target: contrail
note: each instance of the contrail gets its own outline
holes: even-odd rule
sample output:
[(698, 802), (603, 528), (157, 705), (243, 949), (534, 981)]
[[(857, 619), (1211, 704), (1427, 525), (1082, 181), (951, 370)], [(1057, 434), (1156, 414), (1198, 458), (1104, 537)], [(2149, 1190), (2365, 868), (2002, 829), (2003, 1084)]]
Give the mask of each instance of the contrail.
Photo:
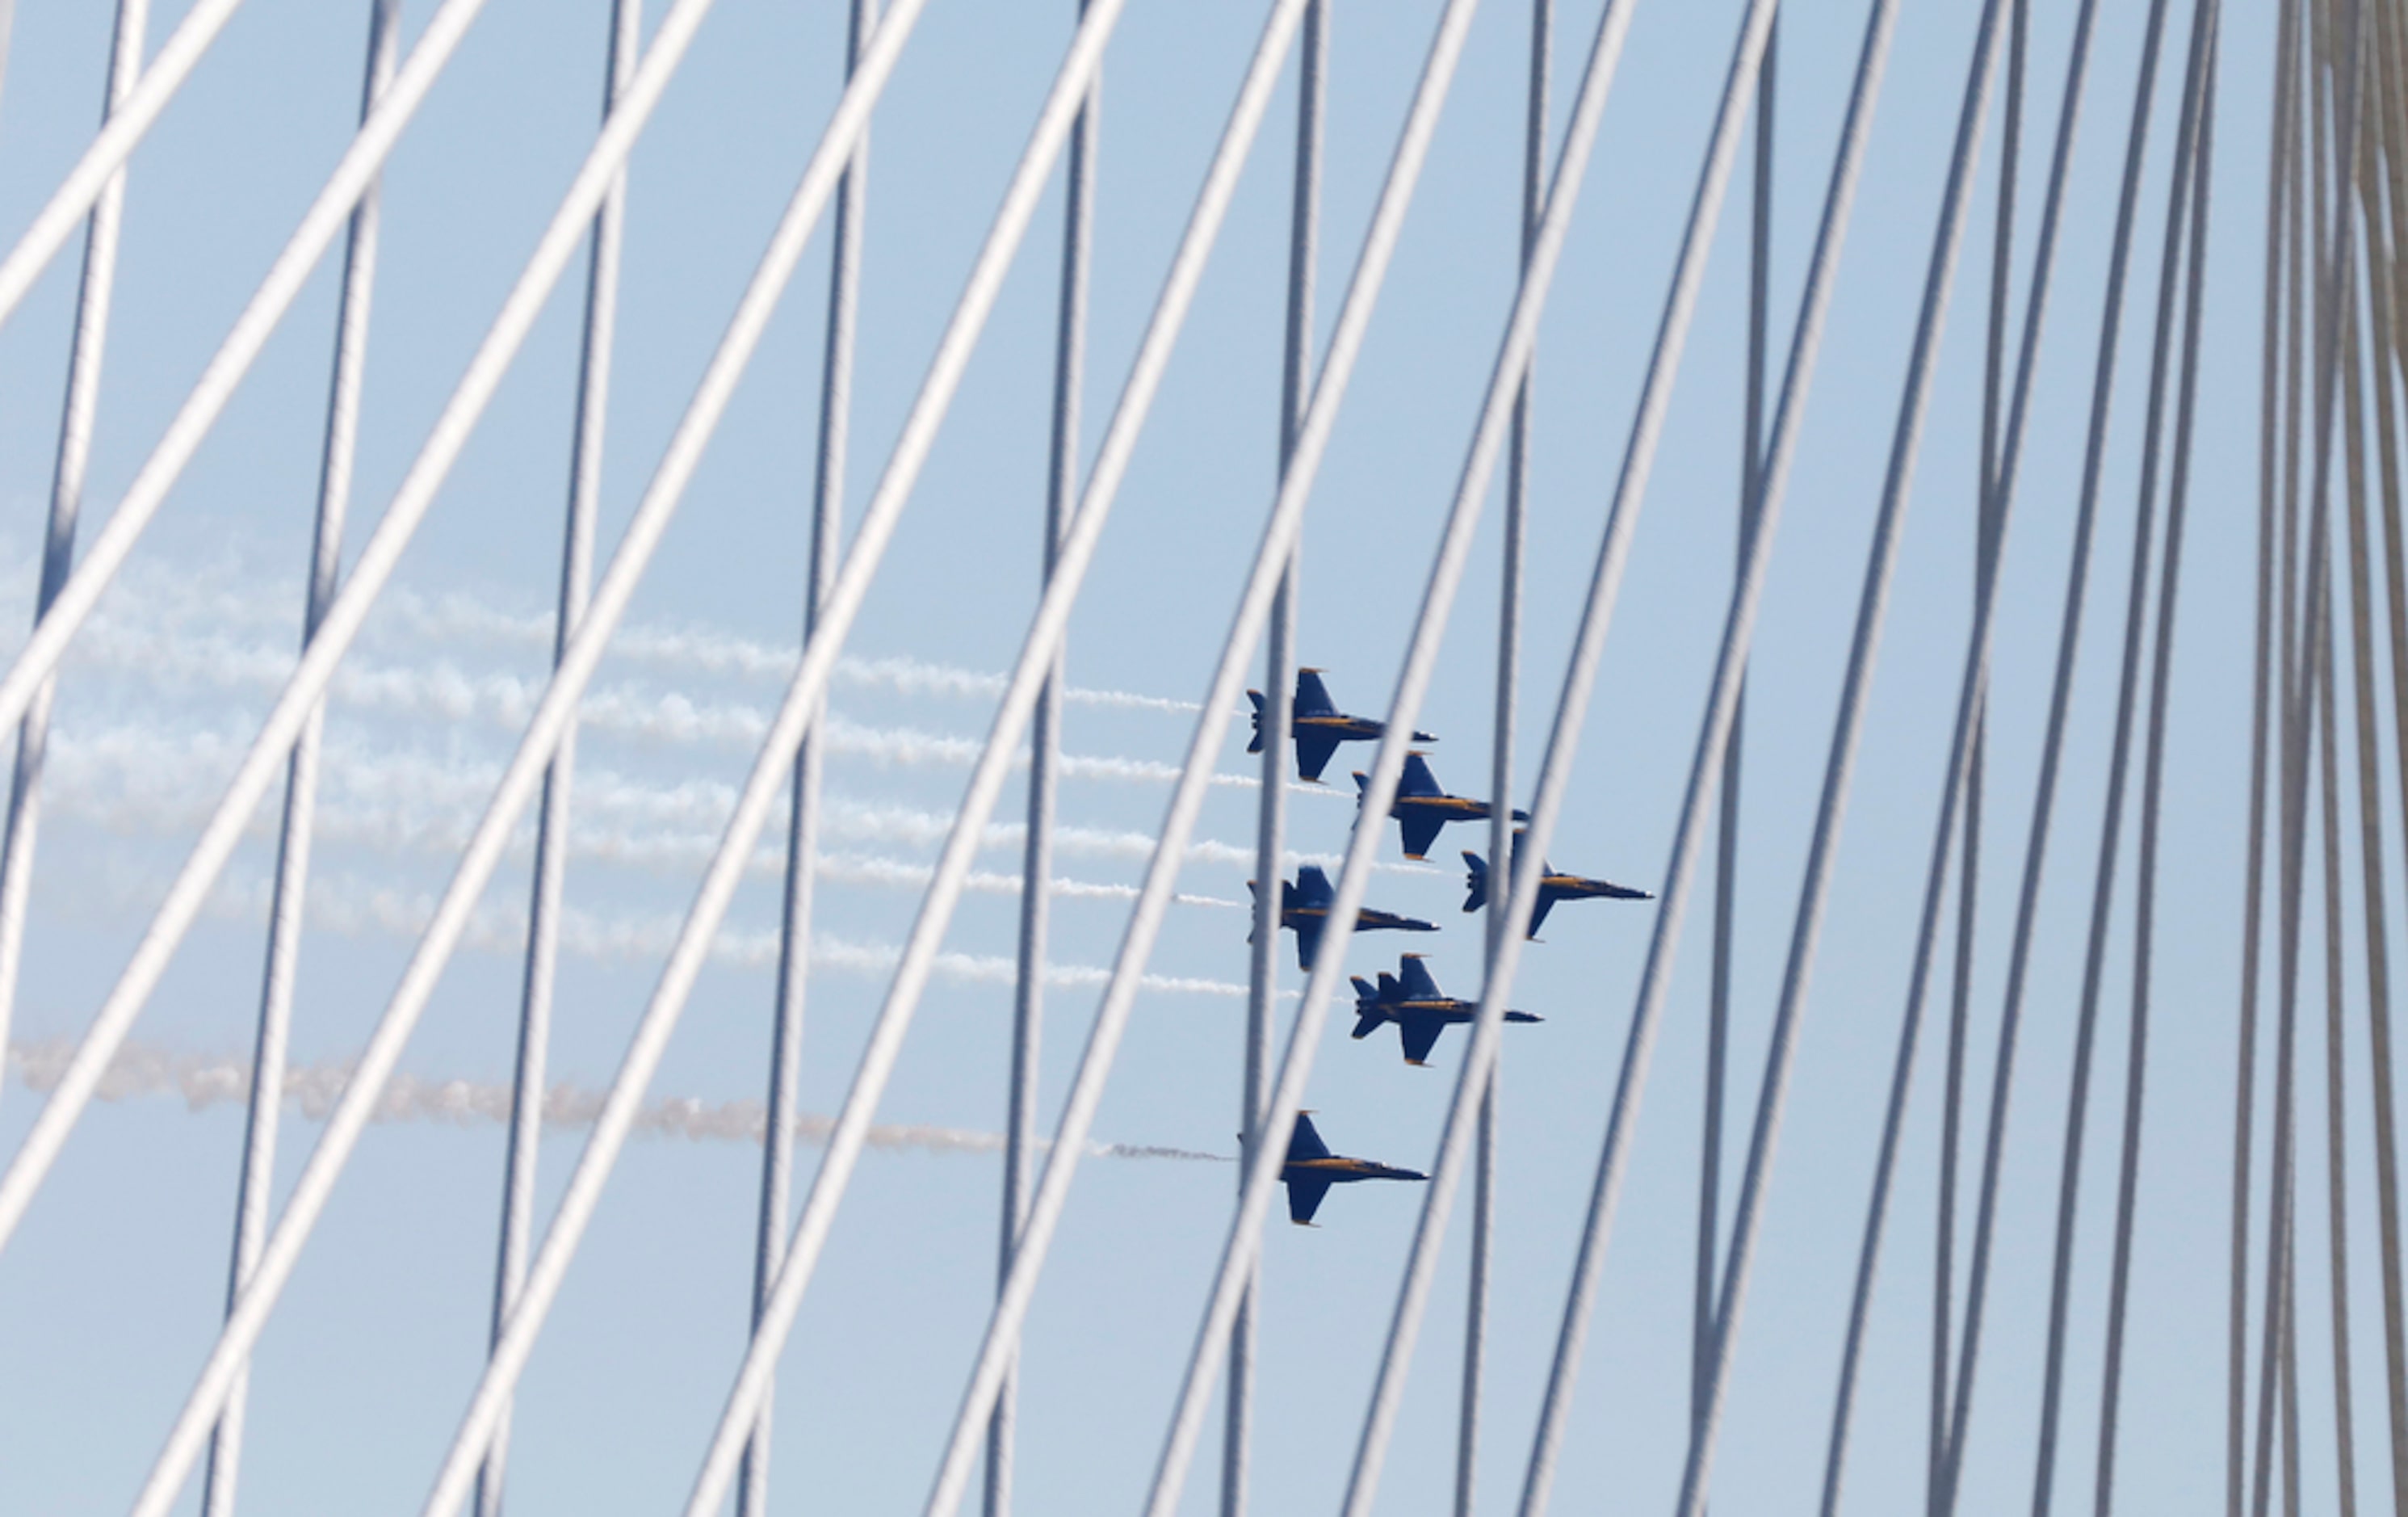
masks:
[[(193, 1113), (250, 1099), (253, 1068), (248, 1061), (177, 1053), (153, 1046), (128, 1042), (111, 1062), (95, 1094), (106, 1102), (179, 1095)], [(456, 1078), (431, 1080), (398, 1073), (389, 1082), (374, 1111), (376, 1120), (477, 1126), (505, 1122), (510, 1113), (511, 1087)], [(652, 1101), (638, 1117), (635, 1132), (645, 1136), (759, 1145), (767, 1131), (766, 1110), (757, 1100), (709, 1102), (689, 1096)], [(872, 1126), (868, 1144), (885, 1149), (960, 1153), (997, 1152), (1006, 1147), (1002, 1134), (926, 1125)], [(283, 1099), (312, 1121), (324, 1120), (352, 1076), (350, 1063), (319, 1063), (288, 1065)], [(12, 1042), (7, 1062), (22, 1085), (36, 1094), (53, 1090), (76, 1048), (73, 1039)], [(590, 1126), (601, 1111), (602, 1093), (563, 1082), (544, 1092), (543, 1121), (555, 1129)], [(1090, 1143), (1090, 1156), (1227, 1163), (1227, 1156), (1166, 1146)], [(834, 1124), (826, 1116), (805, 1115), (796, 1122), (796, 1142), (822, 1146)]]

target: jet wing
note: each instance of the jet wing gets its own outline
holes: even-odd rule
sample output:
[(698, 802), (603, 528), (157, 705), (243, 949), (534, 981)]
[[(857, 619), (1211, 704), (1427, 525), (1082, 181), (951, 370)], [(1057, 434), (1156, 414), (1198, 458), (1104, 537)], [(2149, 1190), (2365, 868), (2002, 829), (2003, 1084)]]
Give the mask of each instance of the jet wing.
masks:
[(1409, 753), (1404, 762), (1398, 793), (1406, 796), (1442, 796), (1445, 792), (1436, 780), (1424, 757), (1416, 752)]
[(1441, 999), (1443, 994), (1418, 954), (1400, 955), (1398, 975), (1406, 999), (1419, 1001), (1432, 1001)]
[(1299, 777), (1307, 782), (1318, 782), (1327, 763), (1336, 752), (1341, 740), (1335, 734), (1321, 730), (1298, 730), (1296, 733), (1297, 758)]
[(1424, 815), (1416, 812), (1400, 817), (1403, 854), (1406, 858), (1417, 860), (1424, 859), (1435, 842), (1446, 819), (1442, 816)]
[(1334, 889), (1326, 872), (1316, 864), (1301, 864), (1295, 884), (1297, 904), (1311, 906), (1327, 906), (1334, 899)]
[(1331, 1180), (1314, 1176), (1308, 1178), (1291, 1178), (1287, 1182), (1289, 1207), (1292, 1221), (1300, 1225), (1309, 1224), (1330, 1187)]
[(1320, 917), (1300, 917), (1293, 924), (1297, 936), (1298, 962), (1301, 971), (1309, 973), (1313, 969), (1326, 922)]
[(1399, 1029), (1405, 1061), (1418, 1066), (1426, 1062), (1445, 1025), (1441, 1019), (1432, 1014), (1400, 1020)]
[(1299, 1111), (1291, 1136), (1287, 1157), (1290, 1162), (1331, 1158), (1331, 1151), (1319, 1134), (1308, 1113)]
[(1525, 935), (1532, 940), (1537, 937), (1541, 924), (1557, 898), (1551, 892), (1542, 888), (1539, 894), (1538, 902)]
[(1297, 672), (1294, 711), (1299, 715), (1336, 715), (1340, 713), (1322, 678), (1320, 671), (1311, 668), (1300, 668)]

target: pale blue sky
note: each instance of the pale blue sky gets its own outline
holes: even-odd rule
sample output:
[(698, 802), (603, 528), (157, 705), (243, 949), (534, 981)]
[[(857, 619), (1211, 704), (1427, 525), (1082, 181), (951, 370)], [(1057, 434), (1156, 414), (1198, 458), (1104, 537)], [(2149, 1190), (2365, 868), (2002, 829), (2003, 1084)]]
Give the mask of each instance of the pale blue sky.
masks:
[[(2251, 606), (2260, 215), (2271, 6), (2234, 7), (2227, 23), (2200, 441), (2173, 701), (2143, 1240), (2124, 1409), (2121, 1485), (2128, 1506), (2194, 1510), (2219, 1485), (2232, 1006), (2236, 983)], [(1730, 1401), (1716, 1506), (1794, 1510), (1818, 1481), (1838, 1350), (1951, 717), (1968, 602), (1990, 174), (1968, 238)], [(84, 1024), (273, 691), (234, 655), (290, 657), (336, 292), (322, 269), (130, 566), (106, 616), (124, 634), (64, 687), (58, 815), (45, 834), (18, 1038), (72, 1036)], [(1749, 708), (1734, 1105), (1752, 1103), (1977, 7), (1906, 5), (1777, 546)], [(446, 707), (402, 675), (540, 676), (541, 640), (466, 626), (442, 597), (538, 621), (549, 614), (567, 454), (578, 298), (556, 296), (401, 571), (423, 612), (372, 622), (362, 657), (396, 673), (336, 705), (331, 794), (388, 831), (329, 837), (318, 862), (324, 896), (351, 913), (304, 946), (296, 1056), (339, 1062), (392, 989), (409, 937), (377, 927), (380, 888), (440, 889), (443, 827), (482, 803), (463, 777), (507, 756), (493, 701)], [(131, 1496), (216, 1329), (240, 1126), (238, 1108), (188, 1112), (172, 1096), (96, 1105), (0, 1264), (0, 1507), (107, 1510)], [(1351, 711), (1384, 704), (1512, 288), (1528, 8), (1484, 7), (1307, 524), (1300, 647)], [(378, 1127), (363, 1147), (269, 1330), (254, 1377), (244, 1508), (251, 1513), (414, 1510), (463, 1407), (483, 1349), (503, 1133), (493, 1123)], [(681, 1500), (742, 1346), (758, 1154), (743, 1144), (631, 1144), (523, 1383), (511, 1487), (523, 1510), (653, 1510)], [(346, 137), (358, 90), (365, 7), (252, 0), (135, 161), (90, 509), (112, 506)], [(353, 541), (380, 512), (589, 139), (607, 7), (495, 0), (405, 138), (388, 181)], [(1259, 145), (1071, 631), (1074, 684), (1194, 701), (1207, 678), (1271, 491), (1292, 97)], [(1554, 697), (1739, 11), (1738, 4), (1642, 4), (1541, 344), (1524, 730), (1534, 746)], [(616, 538), (834, 98), (844, 7), (724, 3), (706, 25), (632, 167), (605, 546)], [(997, 1163), (992, 1156), (874, 1152), (862, 1166), (784, 1364), (775, 1469), (779, 1510), (888, 1511), (920, 1501), (992, 1292)], [(2049, 1237), (2126, 579), (2146, 341), (2187, 7), (2172, 7), (2087, 621), (2082, 683), (2043, 900), (1968, 1483), (1968, 1512), (2028, 1502)], [(1663, 867), (1719, 629), (1735, 517), (1744, 319), (1744, 199), (1724, 217), (1555, 862), (1654, 886)], [(1137, 1502), (1158, 1452), (1236, 1173), (1204, 1163), (1091, 1161), (1082, 1172), (1030, 1326), (1019, 1463), (1023, 1511), (1118, 1510)], [(923, 21), (875, 122), (851, 509), (882, 465), (1068, 32), (1070, 7), (939, 2)], [(1565, 906), (1526, 961), (1514, 1003), (1543, 1015), (1510, 1033), (1484, 1501), (1517, 1493), (1654, 907)], [(986, 672), (1010, 662), (1036, 583), (1059, 199), (1040, 213), (850, 646)], [(1984, 1089), (2070, 532), (2142, 7), (2105, 7), (2076, 163), (2002, 613), (1973, 1089)], [(1566, 1456), (1559, 1510), (1669, 1505), (1687, 1404), (1706, 895), (1700, 889), (1641, 1129)], [(791, 646), (825, 308), (824, 238), (808, 258), (630, 615), (631, 624)], [(1259, 7), (1133, 6), (1108, 56), (1098, 172), (1089, 443), (1099, 434), (1259, 22)], [(1257, 1510), (1335, 1504), (1419, 1192), (1365, 1186), (1333, 1197), (1312, 1232), (1275, 1225), (1267, 1240)], [(1938, 1068), (1936, 1022), (1923, 1065), (1858, 1420), (1850, 1491), (1859, 1510), (1897, 1510), (1921, 1487)], [(1105, 1139), (1231, 1152), (1242, 1003), (1185, 992), (1141, 999), (1097, 1126)], [(1335, 12), (1321, 321), (1338, 301), (1438, 7), (1341, 4)], [(21, 6), (0, 128), (0, 226), (22, 226), (79, 148), (101, 94), (107, 7)], [(1783, 346), (1864, 20), (1862, 2), (1797, 4), (1784, 25), (1774, 291)], [(0, 335), (0, 542), (10, 625), (22, 625), (51, 454), (73, 257), (63, 259)], [(931, 989), (883, 1120), (994, 1132), (1002, 1122), (1009, 987), (957, 977)], [(2091, 1119), (2062, 1480), (2086, 1486), (2094, 1427), (2128, 971), (2120, 913)], [(1408, 1069), (1333, 1029), (1312, 1082), (1323, 1132), (1340, 1151), (1426, 1163), (1462, 1048)], [(751, 745), (600, 722), (580, 748), (596, 799), (580, 816), (655, 840), (717, 831), (668, 813), (677, 787), (733, 785)], [(193, 935), (136, 1037), (196, 1058), (249, 1047), (259, 918), (214, 910)], [(1463, 1268), (1457, 1228), (1389, 1465), (1383, 1510), (1448, 1508)], [(741, 961), (707, 973), (657, 1083), (658, 1093), (757, 1099), (770, 974)], [(462, 953), (403, 1066), (423, 1079), (507, 1080), (517, 961), (490, 946)], [(1457, 792), (1484, 794), (1496, 539), (1487, 533), (1421, 722)], [(555, 1076), (607, 1082), (659, 949), (565, 962)], [(832, 1110), (884, 984), (830, 965), (813, 977), (804, 1055), (806, 1105)], [(629, 711), (773, 703), (777, 681), (667, 657), (613, 658), (597, 683)], [(606, 928), (682, 910), (695, 868), (580, 855), (569, 899)], [(946, 811), (965, 770), (839, 749), (828, 787), (855, 810)], [(1443, 921), (1431, 967), (1450, 990), (1477, 990), (1477, 927), (1454, 872), (1383, 875), (1374, 901)], [(856, 728), (976, 740), (987, 702), (842, 686), (835, 710)], [(1077, 706), (1073, 753), (1174, 762), (1192, 717)], [(1237, 910), (1186, 905), (1155, 956), (1159, 973), (1242, 980)], [(2037, 3), (2019, 269), (2074, 6)], [(836, 879), (821, 892), (823, 928), (858, 945), (899, 942), (912, 891)], [(1074, 775), (1066, 824), (1152, 831), (1168, 787)], [(1055, 911), (1055, 959), (1110, 961), (1125, 906), (1067, 899)], [(1095, 991), (1055, 990), (1044, 1046), (1049, 1114), (1075, 1061)], [(1327, 801), (1298, 798), (1295, 845), (1336, 851), (1353, 816), (1341, 769)], [(1008, 955), (1010, 897), (973, 895), (949, 946)], [(1558, 18), (1557, 129), (1597, 17), (1575, 2)], [(925, 862), (890, 817), (831, 853)], [(1251, 795), (1217, 791), (1199, 835), (1251, 838)], [(1248, 870), (1199, 860), (1182, 889), (1241, 901)], [(775, 920), (774, 875), (739, 896), (731, 927), (754, 934)], [(1061, 872), (1133, 881), (1141, 857), (1064, 854)], [(272, 860), (264, 827), (228, 877), (255, 893)], [(0, 1091), (0, 1141), (13, 1148), (37, 1104)], [(2354, 1301), (2363, 1372), (2380, 1357), (2371, 1295)], [(2329, 1376), (2302, 1372), (2312, 1427), (2329, 1426)], [(505, 866), (489, 903), (523, 906), (525, 862)], [(1216, 1425), (1186, 1509), (1211, 1510)], [(317, 1127), (287, 1125), (288, 1183)], [(2327, 1309), (2317, 1271), (2302, 1282), (2319, 1344)], [(555, 1187), (580, 1134), (547, 1139)], [(1350, 957), (1366, 973), (1397, 946), (1371, 939)]]

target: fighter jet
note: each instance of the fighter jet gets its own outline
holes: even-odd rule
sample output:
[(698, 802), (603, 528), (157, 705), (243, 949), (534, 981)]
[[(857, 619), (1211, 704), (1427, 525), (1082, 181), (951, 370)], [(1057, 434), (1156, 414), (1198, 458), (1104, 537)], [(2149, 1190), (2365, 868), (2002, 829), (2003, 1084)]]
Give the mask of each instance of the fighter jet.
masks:
[[(1398, 977), (1382, 973), (1376, 989), (1359, 976), (1351, 979), (1358, 997), (1354, 1038), (1366, 1038), (1386, 1022), (1395, 1021), (1398, 1026), (1405, 1062), (1423, 1067), (1444, 1026), (1472, 1022), (1478, 1004), (1444, 996), (1425, 966), (1419, 954), (1401, 955)], [(1536, 1023), (1543, 1019), (1525, 1012), (1510, 1010), (1505, 1013), (1507, 1022)]]
[[(1292, 711), (1292, 724), (1299, 778), (1315, 783), (1340, 743), (1375, 740), (1385, 734), (1384, 722), (1340, 713), (1316, 669), (1299, 668)], [(1254, 754), (1262, 751), (1266, 697), (1259, 690), (1247, 691), (1254, 707), (1254, 736), (1247, 751)], [(1417, 731), (1412, 735), (1415, 742), (1437, 742), (1431, 734)]]
[[(1556, 901), (1598, 898), (1620, 900), (1653, 900), (1653, 893), (1602, 880), (1555, 872), (1551, 864), (1542, 862), (1542, 874), (1537, 903), (1525, 935), (1535, 941), (1541, 922)], [(1462, 855), (1467, 866), (1467, 897), (1463, 909), (1467, 913), (1480, 910), (1488, 900), (1490, 870), (1481, 855), (1466, 850)]]
[[(1322, 934), (1327, 924), (1336, 891), (1325, 872), (1318, 865), (1303, 864), (1294, 884), (1281, 882), (1280, 926), (1297, 931), (1299, 968), (1309, 973), (1313, 969)], [(1354, 931), (1397, 930), (1435, 932), (1437, 925), (1416, 918), (1364, 907), (1356, 915)], [(1258, 890), (1257, 882), (1249, 881), (1249, 890)]]
[[(1492, 814), (1489, 802), (1447, 794), (1440, 787), (1421, 752), (1409, 752), (1390, 814), (1400, 820), (1404, 856), (1410, 860), (1422, 860), (1445, 823), (1455, 820), (1485, 819)], [(1369, 777), (1358, 772), (1354, 776), (1360, 792), (1369, 793)], [(1528, 813), (1517, 809), (1512, 814), (1514, 821), (1527, 821)]]
[(1287, 1187), (1291, 1220), (1299, 1226), (1309, 1224), (1331, 1184), (1370, 1179), (1427, 1180), (1426, 1175), (1362, 1159), (1334, 1156), (1317, 1133), (1307, 1113), (1298, 1112), (1281, 1177)]

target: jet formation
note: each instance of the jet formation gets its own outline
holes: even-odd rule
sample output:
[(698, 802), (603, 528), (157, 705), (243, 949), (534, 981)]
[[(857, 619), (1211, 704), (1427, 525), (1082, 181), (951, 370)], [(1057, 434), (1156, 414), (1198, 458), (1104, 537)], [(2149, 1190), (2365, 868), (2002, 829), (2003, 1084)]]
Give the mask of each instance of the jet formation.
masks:
[[(1383, 972), (1372, 981), (1350, 975), (1356, 996), (1354, 1039), (1366, 1039), (1391, 1022), (1397, 1026), (1405, 1063), (1424, 1068), (1445, 1027), (1474, 1022), (1480, 1004), (1445, 995), (1419, 953), (1404, 953), (1394, 975)], [(1281, 1177), (1288, 1191), (1291, 1221), (1309, 1225), (1331, 1185), (1365, 1179), (1426, 1180), (1419, 1172), (1332, 1154), (1307, 1114), (1298, 1112)], [(1341, 743), (1378, 740), (1387, 733), (1384, 722), (1340, 713), (1318, 669), (1298, 669), (1292, 711), (1292, 737), (1298, 779), (1316, 784)], [(1489, 819), (1495, 813), (1490, 802), (1450, 794), (1438, 783), (1424, 751), (1409, 751), (1389, 815), (1398, 819), (1404, 858), (1422, 861), (1448, 822)], [(1279, 880), (1278, 928), (1297, 932), (1299, 968), (1312, 973), (1336, 908), (1336, 890), (1323, 868), (1306, 863), (1292, 883)], [(1538, 897), (1526, 932), (1533, 940), (1555, 902), (1584, 899), (1653, 900), (1651, 892), (1601, 879), (1564, 874), (1542, 862)], [(1354, 931), (1436, 932), (1436, 923), (1362, 906), (1354, 918)], [(1468, 913), (1488, 903), (1490, 870), (1481, 855), (1466, 850)], [(1266, 697), (1251, 690), (1255, 731), (1248, 751), (1260, 754), (1265, 744)], [(1541, 1017), (1510, 1009), (1502, 1015), (1509, 1023), (1536, 1024)], [(1369, 791), (1369, 778), (1357, 772), (1358, 801)], [(1436, 742), (1430, 733), (1413, 731), (1414, 744)], [(1513, 822), (1527, 822), (1526, 812), (1513, 810)]]

